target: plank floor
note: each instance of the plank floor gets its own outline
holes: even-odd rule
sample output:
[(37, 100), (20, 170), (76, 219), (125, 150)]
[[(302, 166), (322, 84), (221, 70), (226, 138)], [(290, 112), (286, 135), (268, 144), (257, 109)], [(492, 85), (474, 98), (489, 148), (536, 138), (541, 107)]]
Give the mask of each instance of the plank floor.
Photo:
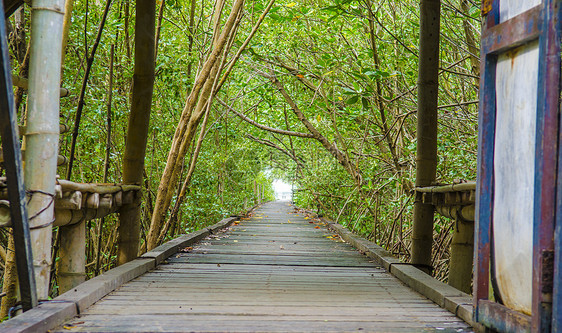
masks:
[(52, 332), (292, 332), (359, 331), (382, 332), (468, 332), (472, 329), (461, 320), (409, 288), (347, 244), (335, 237), (323, 226), (297, 212), (286, 202), (266, 203), (256, 210), (251, 218), (241, 220), (225, 233), (213, 236), (195, 246), (173, 256), (154, 270), (135, 279), (109, 294), (76, 318)]

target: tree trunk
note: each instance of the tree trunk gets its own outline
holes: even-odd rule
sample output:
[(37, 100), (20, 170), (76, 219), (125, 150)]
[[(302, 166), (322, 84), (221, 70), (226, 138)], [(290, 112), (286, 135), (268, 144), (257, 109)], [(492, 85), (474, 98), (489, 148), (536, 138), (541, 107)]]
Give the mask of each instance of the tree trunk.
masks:
[(177, 183), (179, 170), (186, 152), (187, 152), (200, 120), (204, 113), (204, 108), (215, 81), (218, 76), (220, 64), (219, 60), (230, 37), (243, 6), (245, 0), (235, 0), (229, 17), (221, 33), (215, 32), (216, 39), (211, 52), (207, 58), (194, 84), (183, 111), (173, 139), (172, 146), (168, 155), (167, 163), (159, 185), (154, 211), (147, 240), (147, 251), (157, 246), (158, 237), (173, 195), (173, 190)]
[(7, 253), (4, 270), (3, 281), (3, 285), (2, 292), (6, 294), (2, 299), (0, 310), (0, 318), (4, 318), (8, 315), (9, 309), (15, 305), (17, 301), (18, 297), (18, 284), (16, 262), (15, 253), (14, 238), (11, 232), (8, 237)]
[[(422, 0), (420, 6), (420, 43), (418, 91), (417, 128), (416, 187), (431, 185), (435, 182), (437, 162), (437, 112), (438, 90), (439, 46), (440, 22), (440, 0)], [(431, 268), (431, 262), (433, 234), (433, 219), (434, 209), (431, 204), (424, 204), (421, 200), (421, 196), (417, 195), (414, 206), (414, 217), (412, 239), (412, 253), (411, 262), (429, 272)]]
[[(155, 0), (146, 0), (137, 3), (136, 11), (135, 36), (135, 65), (133, 81), (132, 103), (129, 120), (126, 144), (123, 162), (123, 184), (131, 184), (142, 185), (144, 165), (154, 83), (155, 29)], [(140, 237), (140, 206), (138, 202), (122, 206), (120, 213), (120, 219), (118, 245), (118, 265), (123, 264), (137, 257), (139, 249)]]
[(74, 5), (74, 0), (66, 0), (65, 7), (65, 12), (63, 26), (62, 52), (61, 53), (61, 66), (63, 66), (65, 61), (66, 48), (67, 46), (69, 32), (71, 24), (72, 13)]

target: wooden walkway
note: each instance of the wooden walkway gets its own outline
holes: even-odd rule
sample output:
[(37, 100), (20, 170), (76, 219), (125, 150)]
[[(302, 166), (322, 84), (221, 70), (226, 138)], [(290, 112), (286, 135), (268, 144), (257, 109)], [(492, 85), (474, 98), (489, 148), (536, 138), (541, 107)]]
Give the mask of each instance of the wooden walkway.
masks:
[(406, 286), (349, 245), (333, 235), (320, 223), (295, 212), (288, 203), (277, 202), (266, 204), (255, 210), (253, 216), (234, 224), (228, 232), (213, 236), (193, 247), (186, 248), (153, 270), (125, 284), (96, 303), (76, 318), (51, 332), (184, 332), (219, 331), (223, 332), (288, 331), (320, 332), (327, 331), (413, 332), (430, 331), (466, 332), (471, 330), (466, 323)]

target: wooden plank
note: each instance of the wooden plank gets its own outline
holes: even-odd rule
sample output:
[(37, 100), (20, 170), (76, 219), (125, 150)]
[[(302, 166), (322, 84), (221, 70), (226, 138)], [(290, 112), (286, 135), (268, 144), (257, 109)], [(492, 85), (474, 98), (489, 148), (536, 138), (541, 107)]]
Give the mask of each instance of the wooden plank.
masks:
[(363, 251), (368, 256), (373, 258), (394, 275), (413, 289), (454, 313), (471, 325), (473, 321), (473, 307), (470, 301), (470, 296), (448, 285), (434, 279), (420, 270), (410, 265), (404, 265), (398, 260), (390, 256), (390, 254), (379, 246), (354, 235), (342, 226), (338, 224), (328, 221), (331, 229), (336, 231), (341, 237)]
[(55, 301), (66, 302), (71, 302), (76, 304), (79, 313), (87, 308), (107, 294), (123, 284), (155, 267), (153, 259), (140, 258), (120, 266), (97, 277), (87, 281), (57, 297)]
[(76, 305), (72, 302), (64, 302), (62, 303), (47, 303), (41, 304), (33, 309), (0, 324), (0, 331), (7, 333), (29, 333), (44, 332), (47, 328), (54, 327), (60, 324), (60, 323), (71, 319), (78, 314)]
[(229, 232), (210, 236), (184, 253), (178, 253), (165, 260), (155, 269), (123, 285), (83, 312), (80, 317), (68, 322), (68, 326), (58, 328), (53, 332), (146, 332), (153, 331), (174, 332), (197, 331), (349, 331), (353, 330), (418, 332), (424, 330), (453, 329), (459, 332), (471, 330), (466, 323), (406, 286), (349, 245), (326, 237), (332, 235), (331, 231), (314, 228), (321, 223), (311, 223), (298, 214), (288, 214), (293, 208), (277, 203), (270, 203), (256, 209), (253, 217), (229, 228)]

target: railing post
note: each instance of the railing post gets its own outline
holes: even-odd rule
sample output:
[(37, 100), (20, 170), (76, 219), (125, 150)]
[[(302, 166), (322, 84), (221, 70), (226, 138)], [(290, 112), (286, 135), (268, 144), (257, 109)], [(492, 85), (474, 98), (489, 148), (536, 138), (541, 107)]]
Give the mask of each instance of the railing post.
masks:
[(73, 288), (79, 284), (85, 281), (86, 274), (85, 272), (86, 258), (85, 254), (86, 246), (85, 231), (86, 222), (83, 221), (76, 224), (62, 227), (59, 228), (60, 236), (60, 258), (57, 264), (57, 271), (59, 287), (59, 295)]
[[(131, 110), (129, 118), (125, 151), (123, 161), (123, 184), (129, 184), (142, 185), (145, 155), (152, 101), (154, 77), (155, 57), (155, 0), (136, 1), (135, 44), (135, 61)], [(118, 265), (123, 264), (137, 257), (140, 243), (140, 224), (141, 212), (139, 202), (135, 201), (131, 204), (123, 205), (120, 211), (120, 218), (118, 246)]]
[[(440, 21), (440, 0), (422, 0), (420, 4), (420, 41), (419, 64), (417, 124), (416, 188), (431, 185), (435, 181), (437, 161), (437, 107), (438, 85), (439, 47)], [(431, 204), (423, 204), (419, 192), (414, 205), (414, 217), (412, 239), (412, 253), (411, 262), (427, 272), (431, 271), (431, 259), (433, 235), (433, 219), (434, 209)]]
[(462, 221), (458, 218), (455, 222), (453, 237), (450, 249), (450, 263), (448, 284), (470, 295), (472, 287), (472, 277), (474, 241), (474, 221)]
[(37, 284), (37, 295), (39, 299), (47, 299), (49, 292), (51, 265), (52, 260), (51, 255), (52, 225), (54, 221), (54, 205), (59, 133), (61, 53), (64, 10), (64, 0), (34, 0), (32, 4), (31, 19), (31, 37), (29, 73), (28, 109), (26, 134), (24, 140), (26, 152), (26, 158), (24, 176), (26, 188), (29, 195), (28, 207), (33, 251), (35, 276)]

